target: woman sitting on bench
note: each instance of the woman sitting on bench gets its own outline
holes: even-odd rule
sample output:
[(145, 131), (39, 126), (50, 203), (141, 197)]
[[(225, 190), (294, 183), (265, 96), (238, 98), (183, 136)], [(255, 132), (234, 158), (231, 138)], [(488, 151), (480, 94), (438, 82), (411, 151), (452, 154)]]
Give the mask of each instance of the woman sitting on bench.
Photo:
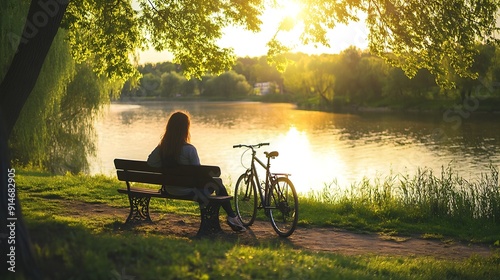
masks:
[[(169, 119), (167, 124), (165, 133), (162, 138), (160, 143), (151, 153), (148, 157), (147, 162), (150, 166), (157, 167), (166, 167), (178, 165), (200, 165), (200, 161), (195, 147), (190, 144), (190, 118), (188, 114), (184, 112), (178, 111), (172, 114)], [(228, 215), (227, 220), (228, 225), (235, 231), (247, 231), (232, 208), (230, 201), (224, 201), (221, 205)], [(169, 186), (164, 186), (161, 190), (175, 196), (195, 195), (195, 190), (183, 187)], [(217, 195), (221, 195), (226, 196), (228, 193), (220, 178), (214, 178), (218, 185), (215, 191)]]

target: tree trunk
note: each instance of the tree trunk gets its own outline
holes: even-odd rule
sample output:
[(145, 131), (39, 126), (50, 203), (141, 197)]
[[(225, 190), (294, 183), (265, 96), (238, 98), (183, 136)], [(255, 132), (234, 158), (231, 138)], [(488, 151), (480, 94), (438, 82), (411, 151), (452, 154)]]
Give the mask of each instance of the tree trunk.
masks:
[[(32, 0), (30, 6), (24, 28), (17, 51), (7, 72), (0, 86), (0, 181), (0, 251), (2, 263), (2, 273), (11, 273), (8, 269), (15, 265), (14, 270), (18, 273), (24, 271), (26, 279), (37, 279), (41, 278), (36, 267), (29, 237), (22, 216), (19, 199), (16, 192), (14, 198), (9, 196), (15, 189), (12, 179), (15, 179), (15, 170), (11, 168), (8, 147), (8, 139), (26, 101), (35, 85), (44, 61), (60, 25), (63, 16), (68, 5), (68, 0)], [(8, 177), (12, 178), (10, 182)]]

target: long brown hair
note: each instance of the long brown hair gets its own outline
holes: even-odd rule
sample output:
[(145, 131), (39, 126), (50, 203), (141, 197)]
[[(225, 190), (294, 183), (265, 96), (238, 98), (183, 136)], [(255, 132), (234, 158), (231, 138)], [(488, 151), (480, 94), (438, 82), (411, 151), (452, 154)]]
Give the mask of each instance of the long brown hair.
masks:
[(178, 161), (183, 145), (190, 143), (190, 118), (189, 113), (181, 111), (177, 111), (172, 113), (168, 121), (165, 132), (161, 140), (160, 144), (160, 148), (162, 160), (166, 159), (171, 160)]

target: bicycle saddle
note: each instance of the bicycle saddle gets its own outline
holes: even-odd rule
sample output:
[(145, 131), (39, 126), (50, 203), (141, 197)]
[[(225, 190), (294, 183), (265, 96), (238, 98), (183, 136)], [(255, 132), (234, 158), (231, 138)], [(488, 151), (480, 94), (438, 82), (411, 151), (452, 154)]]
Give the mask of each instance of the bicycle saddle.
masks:
[(265, 154), (267, 158), (273, 158), (278, 156), (280, 154), (276, 151), (271, 151), (273, 152), (264, 152), (264, 154)]

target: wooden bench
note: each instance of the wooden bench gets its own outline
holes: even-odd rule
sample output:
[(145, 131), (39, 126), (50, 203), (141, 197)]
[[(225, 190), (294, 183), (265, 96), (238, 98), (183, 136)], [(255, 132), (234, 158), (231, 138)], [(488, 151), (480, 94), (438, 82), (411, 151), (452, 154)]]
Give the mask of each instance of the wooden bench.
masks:
[[(157, 168), (149, 166), (145, 161), (119, 159), (115, 159), (114, 162), (117, 172), (117, 176), (120, 181), (125, 181), (128, 188), (118, 189), (119, 193), (127, 194), (129, 199), (130, 207), (130, 211), (126, 223), (140, 222), (143, 221), (152, 222), (149, 212), (149, 202), (152, 197), (158, 198), (188, 200), (199, 203), (201, 216), (201, 222), (197, 235), (204, 235), (217, 233), (222, 231), (219, 220), (219, 210), (221, 202), (231, 200), (233, 196), (219, 196), (212, 194), (215, 188), (219, 186), (214, 179), (220, 176), (220, 168), (216, 166), (205, 166), (207, 165), (193, 166), (183, 165), (171, 168)], [(176, 196), (160, 191), (160, 188), (155, 189), (147, 188), (139, 188), (131, 186), (135, 182), (140, 183), (151, 184), (160, 186), (165, 185), (194, 188), (193, 194), (184, 196)]]

